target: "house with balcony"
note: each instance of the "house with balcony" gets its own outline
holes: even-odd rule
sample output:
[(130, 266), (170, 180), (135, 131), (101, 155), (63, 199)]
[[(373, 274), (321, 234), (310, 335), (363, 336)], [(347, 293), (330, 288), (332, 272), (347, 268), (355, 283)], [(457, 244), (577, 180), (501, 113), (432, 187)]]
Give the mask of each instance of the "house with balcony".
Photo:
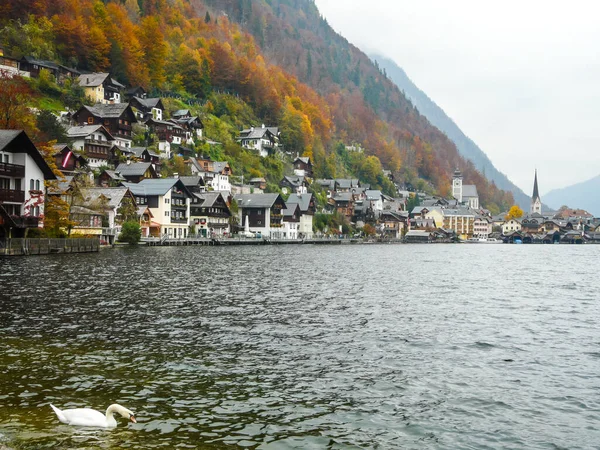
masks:
[(195, 116), (188, 115), (184, 117), (172, 118), (169, 120), (184, 129), (185, 135), (185, 143), (189, 145), (194, 144), (195, 140), (202, 139), (204, 126), (202, 122), (199, 117)]
[(279, 185), (281, 188), (283, 193), (288, 194), (286, 193), (304, 194), (308, 192), (309, 183), (307, 179), (303, 176), (293, 175), (295, 176), (286, 176), (280, 181)]
[(157, 120), (152, 118), (146, 121), (145, 124), (152, 133), (156, 135), (158, 142), (158, 148), (161, 158), (166, 159), (170, 159), (171, 155), (172, 146), (181, 146), (185, 139), (185, 130), (180, 126), (170, 121)]
[(264, 124), (260, 127), (252, 127), (241, 131), (239, 136), (237, 139), (244, 148), (256, 151), (261, 157), (265, 157), (274, 152), (279, 147), (280, 135), (278, 127), (266, 127)]
[(195, 193), (190, 206), (190, 225), (195, 228), (195, 233), (203, 237), (221, 237), (230, 234), (230, 221), (231, 213), (226, 201), (221, 192), (205, 192), (203, 193)]
[(225, 198), (227, 198), (231, 195), (232, 189), (230, 179), (232, 172), (230, 165), (227, 161), (213, 161), (209, 158), (192, 158), (188, 160), (193, 175), (198, 175), (203, 177), (206, 187), (215, 191), (222, 192)]
[(141, 122), (145, 122), (151, 118), (159, 121), (163, 120), (164, 107), (160, 98), (145, 98), (133, 97), (129, 102), (129, 104), (136, 115), (136, 118)]
[(300, 219), (302, 214), (299, 205), (295, 203), (286, 202), (286, 208), (282, 212), (283, 217), (282, 222), (283, 222), (282, 235), (282, 239), (295, 240), (299, 238)]
[(20, 130), (0, 130), (0, 238), (13, 237), (23, 237), (27, 228), (43, 227), (45, 191), (45, 180), (55, 180), (56, 176), (46, 162), (43, 157), (24, 131)]
[(109, 131), (102, 125), (84, 125), (82, 126), (75, 126), (68, 129), (66, 134), (72, 149), (84, 155), (87, 160), (89, 169), (96, 169), (103, 166), (109, 166), (113, 164), (116, 158), (114, 141), (116, 141)]
[(84, 90), (86, 97), (96, 103), (107, 104), (116, 104), (121, 103), (121, 92), (126, 87), (111, 77), (109, 73), (90, 73), (88, 74), (81, 74), (78, 79), (80, 85)]
[(160, 235), (175, 239), (188, 237), (189, 229), (190, 206), (193, 195), (187, 188), (181, 180), (177, 178), (160, 178), (158, 179), (145, 179), (138, 183), (123, 183), (123, 186), (129, 188), (136, 200), (136, 204), (140, 207), (147, 206), (154, 217), (155, 226), (154, 230), (159, 231)]
[(101, 234), (101, 239), (107, 243), (113, 244), (121, 230), (121, 226), (124, 220), (121, 213), (122, 209), (130, 205), (133, 208), (137, 209), (135, 198), (129, 189), (124, 187), (115, 187), (109, 188), (96, 187), (92, 188), (83, 188), (79, 189), (78, 201), (82, 207), (101, 213), (104, 219)]
[(297, 157), (293, 163), (294, 170), (294, 174), (299, 177), (303, 177), (312, 178), (313, 176), (313, 168), (312, 163), (309, 157)]
[(82, 126), (87, 125), (103, 125), (113, 137), (116, 145), (122, 148), (130, 148), (132, 145), (132, 124), (138, 121), (129, 105), (125, 103), (117, 103), (115, 104), (97, 104), (94, 106), (83, 105), (78, 111), (73, 114), (72, 118), (76, 125)]
[(408, 213), (389, 210), (383, 210), (379, 220), (380, 220), (382, 232), (383, 236), (390, 239), (401, 239), (406, 232), (409, 222)]
[(81, 74), (78, 70), (61, 65), (52, 61), (38, 59), (31, 56), (23, 56), (19, 62), (19, 66), (22, 76), (24, 71), (24, 73), (33, 78), (39, 78), (41, 71), (44, 70), (50, 73), (55, 78), (56, 82), (61, 83), (68, 79), (76, 79)]
[(260, 233), (263, 237), (277, 239), (282, 238), (283, 217), (282, 212), (285, 208), (285, 203), (282, 197), (278, 194), (241, 194), (233, 196), (238, 206), (238, 222), (242, 228), (253, 233)]
[(310, 193), (304, 193), (302, 194), (290, 194), (286, 203), (286, 205), (295, 203), (298, 204), (300, 212), (300, 218), (298, 230), (298, 238), (313, 239), (313, 221), (316, 210), (316, 205), (314, 196)]
[(55, 163), (58, 169), (66, 176), (70, 175), (71, 176), (79, 172), (86, 170), (88, 166), (88, 162), (86, 158), (80, 154), (73, 151), (73, 149), (67, 144), (55, 144), (53, 147), (55, 152), (54, 155)]

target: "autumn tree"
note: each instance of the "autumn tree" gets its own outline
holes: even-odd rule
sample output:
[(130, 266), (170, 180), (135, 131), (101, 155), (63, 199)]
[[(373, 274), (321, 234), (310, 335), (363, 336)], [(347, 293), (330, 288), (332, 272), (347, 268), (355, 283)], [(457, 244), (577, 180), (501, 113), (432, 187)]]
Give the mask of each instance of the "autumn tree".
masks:
[(4, 70), (0, 70), (0, 128), (7, 129), (25, 129), (29, 133), (35, 129), (35, 116), (30, 113), (28, 106), (29, 102), (35, 95), (26, 81), (21, 76), (14, 76), (9, 72)]
[(513, 205), (510, 209), (508, 213), (505, 217), (505, 220), (510, 220), (516, 218), (521, 218), (523, 215), (523, 210), (517, 205)]

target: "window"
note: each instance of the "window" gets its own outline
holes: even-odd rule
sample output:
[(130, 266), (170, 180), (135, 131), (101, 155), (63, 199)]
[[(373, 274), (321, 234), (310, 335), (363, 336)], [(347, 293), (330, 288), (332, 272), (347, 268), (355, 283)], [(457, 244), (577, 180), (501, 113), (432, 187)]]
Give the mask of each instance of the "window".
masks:
[(35, 181), (36, 190), (38, 190), (39, 192), (40, 188), (40, 181), (38, 180)]
[(170, 212), (169, 211), (165, 211), (165, 217), (169, 217), (170, 216)]
[(3, 157), (3, 162), (5, 163), (9, 163), (9, 156), (8, 154), (4, 154)]
[(91, 116), (87, 118), (87, 123), (89, 124), (93, 124), (94, 119), (93, 118), (92, 116)]
[(30, 179), (30, 190), (34, 190), (34, 180), (32, 179)]
[(170, 199), (168, 198), (163, 199), (165, 200), (165, 204), (169, 204), (170, 203)]

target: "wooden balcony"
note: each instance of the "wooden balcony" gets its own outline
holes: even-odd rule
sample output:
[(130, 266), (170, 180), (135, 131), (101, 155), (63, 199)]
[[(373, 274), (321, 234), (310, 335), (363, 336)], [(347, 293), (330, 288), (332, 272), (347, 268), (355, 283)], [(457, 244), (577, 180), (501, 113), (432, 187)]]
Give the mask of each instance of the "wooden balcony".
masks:
[(25, 199), (25, 192), (20, 190), (6, 189), (0, 189), (0, 202), (24, 203)]
[(12, 164), (6, 163), (0, 163), (0, 176), (10, 177), (17, 178), (23, 178), (25, 175), (25, 166), (21, 165)]

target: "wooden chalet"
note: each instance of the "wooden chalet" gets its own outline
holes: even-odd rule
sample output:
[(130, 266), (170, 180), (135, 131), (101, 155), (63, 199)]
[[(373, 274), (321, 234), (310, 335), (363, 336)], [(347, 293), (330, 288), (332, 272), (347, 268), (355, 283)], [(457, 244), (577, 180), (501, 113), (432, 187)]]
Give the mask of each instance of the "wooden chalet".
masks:
[(57, 168), (65, 175), (72, 175), (76, 172), (80, 171), (89, 165), (86, 158), (78, 153), (74, 152), (68, 144), (57, 144), (53, 146), (54, 150), (54, 158)]
[(294, 173), (298, 176), (312, 178), (313, 176), (313, 168), (312, 163), (309, 157), (297, 157), (293, 163)]
[(70, 127), (67, 131), (67, 137), (73, 150), (81, 152), (86, 157), (89, 167), (94, 168), (98, 168), (104, 165), (110, 165), (116, 158), (114, 141), (115, 143), (115, 139), (109, 131), (102, 125), (97, 124), (95, 125), (86, 125)]
[(127, 104), (116, 103), (114, 104), (98, 104), (94, 106), (83, 105), (72, 117), (76, 124), (81, 126), (86, 125), (103, 125), (115, 139), (118, 146), (127, 148), (131, 147), (132, 137), (132, 124), (137, 121), (131, 107)]
[(151, 118), (161, 121), (163, 118), (164, 106), (160, 98), (144, 98), (134, 97), (129, 101), (129, 105), (136, 111), (136, 116), (140, 121), (145, 122)]
[(204, 237), (229, 235), (229, 224), (231, 213), (226, 201), (221, 192), (205, 192), (203, 193), (194, 193), (190, 207), (190, 217), (192, 226), (196, 226), (196, 233)]

